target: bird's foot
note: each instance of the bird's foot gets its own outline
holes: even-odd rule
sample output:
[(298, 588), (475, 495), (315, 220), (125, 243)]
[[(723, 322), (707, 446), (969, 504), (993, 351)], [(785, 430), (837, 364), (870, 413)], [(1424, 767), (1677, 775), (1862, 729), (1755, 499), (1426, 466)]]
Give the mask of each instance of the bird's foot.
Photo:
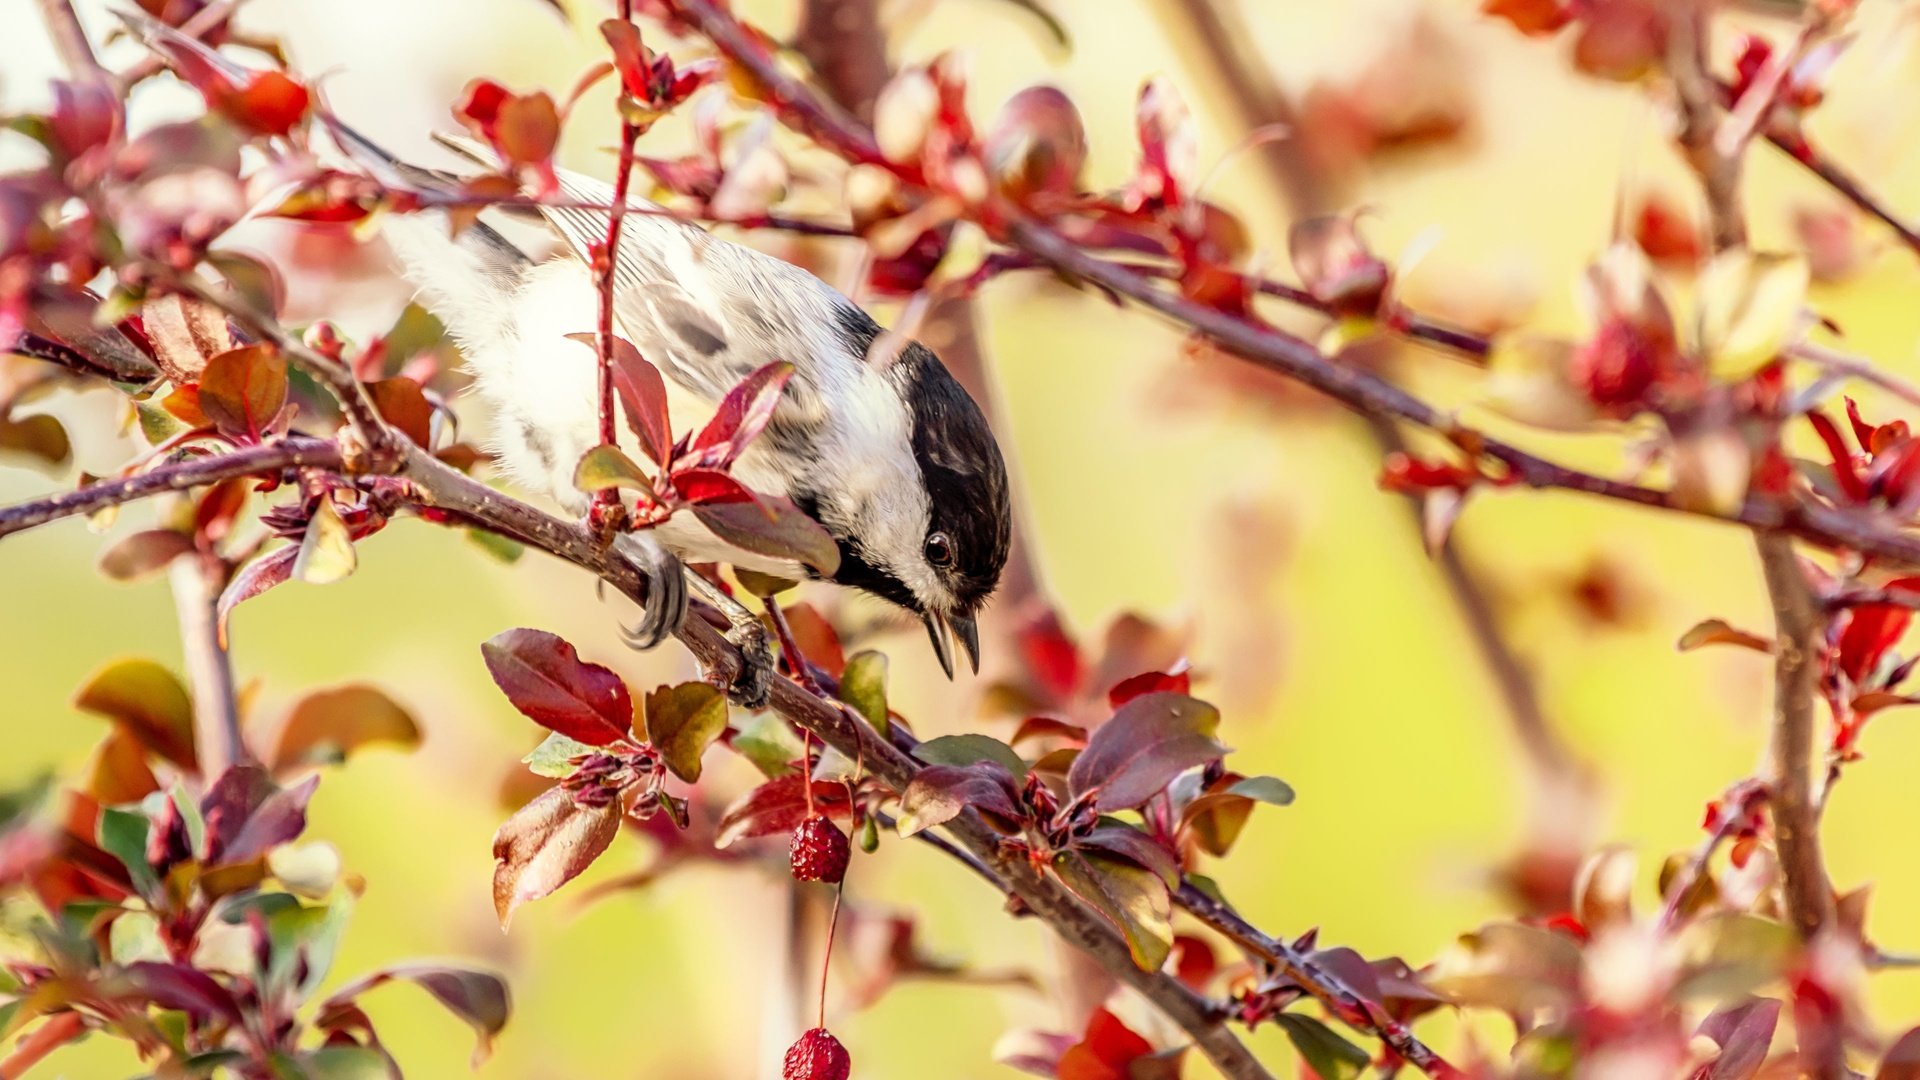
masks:
[(729, 699), (736, 705), (751, 710), (764, 709), (769, 703), (772, 683), (776, 670), (775, 657), (766, 627), (755, 614), (742, 605), (723, 588), (690, 568), (685, 571), (686, 582), (693, 592), (721, 613), (729, 625), (724, 637), (740, 651), (741, 666), (728, 689)]
[(616, 539), (615, 548), (642, 572), (647, 580), (648, 596), (640, 618), (634, 626), (621, 628), (624, 643), (637, 650), (647, 650), (656, 646), (679, 627), (688, 610), (689, 600), (685, 570), (680, 560), (651, 537), (638, 533), (626, 533)]

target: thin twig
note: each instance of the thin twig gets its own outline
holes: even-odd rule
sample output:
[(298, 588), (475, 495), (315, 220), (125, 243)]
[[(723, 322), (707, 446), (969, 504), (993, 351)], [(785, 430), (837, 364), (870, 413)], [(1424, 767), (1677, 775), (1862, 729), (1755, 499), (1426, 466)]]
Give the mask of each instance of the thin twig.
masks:
[[(614, 379), (614, 336), (613, 332), (614, 294), (619, 262), (619, 251), (640, 127), (622, 113), (621, 136), (613, 194), (608, 211), (607, 225), (597, 282), (598, 304), (596, 332), (597, 367), (597, 395), (600, 441), (604, 446), (617, 443)], [(632, 0), (619, 0), (619, 20), (630, 23), (632, 19)], [(597, 501), (618, 504), (618, 492), (608, 489), (596, 496)]]
[(20, 1080), (50, 1053), (85, 1034), (85, 1020), (78, 1012), (63, 1012), (52, 1016), (17, 1043), (13, 1052), (0, 1063), (0, 1080)]
[(239, 476), (275, 477), (292, 468), (309, 467), (338, 470), (344, 466), (341, 447), (330, 441), (296, 437), (218, 455), (197, 457), (180, 463), (163, 466), (124, 479), (96, 482), (71, 492), (0, 509), (0, 538), (61, 518), (85, 514), (170, 491), (181, 491)]
[(88, 81), (106, 81), (109, 75), (100, 64), (74, 8), (70, 0), (40, 0), (41, 14), (56, 50), (71, 74), (77, 79)]

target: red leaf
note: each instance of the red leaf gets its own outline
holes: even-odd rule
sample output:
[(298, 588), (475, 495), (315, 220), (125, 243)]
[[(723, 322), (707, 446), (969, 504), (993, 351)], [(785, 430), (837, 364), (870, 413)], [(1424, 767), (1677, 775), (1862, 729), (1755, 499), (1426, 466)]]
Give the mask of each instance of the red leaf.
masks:
[(756, 495), (728, 474), (717, 470), (695, 468), (672, 473), (670, 482), (681, 499), (692, 505), (757, 502)]
[(409, 965), (380, 971), (360, 979), (337, 991), (321, 1005), (319, 1012), (324, 1015), (341, 1006), (350, 1005), (361, 993), (393, 980), (407, 981), (418, 985), (474, 1029), (478, 1043), (473, 1057), (476, 1066), (490, 1053), (492, 1040), (504, 1027), (510, 1015), (510, 1000), (507, 986), (501, 978), (488, 973), (438, 965)]
[(698, 456), (702, 464), (721, 467), (731, 463), (751, 442), (771, 419), (785, 386), (796, 369), (789, 363), (777, 361), (759, 368), (730, 390), (717, 408), (716, 413), (691, 444), (690, 453)]
[(651, 95), (648, 85), (648, 77), (651, 61), (648, 50), (642, 42), (638, 27), (625, 19), (607, 19), (600, 24), (600, 32), (610, 48), (614, 58), (614, 67), (618, 71), (627, 94), (639, 101), (650, 101)]
[(933, 765), (919, 771), (901, 795), (898, 830), (906, 837), (947, 822), (969, 807), (988, 813), (1011, 824), (1027, 817), (1021, 809), (1012, 774), (1000, 762), (985, 760), (963, 766)]
[(1109, 1011), (1100, 1007), (1090, 1018), (1083, 1043), (1100, 1061), (1123, 1070), (1136, 1059), (1150, 1055), (1153, 1051), (1152, 1045), (1143, 1037), (1134, 1032)]
[[(719, 824), (714, 846), (724, 849), (739, 840), (790, 832), (807, 817), (806, 780), (797, 774), (789, 774), (769, 781), (752, 790), (728, 808)], [(851, 818), (851, 807), (846, 784), (811, 781), (813, 810), (828, 817)]]
[(1075, 759), (1068, 773), (1069, 788), (1075, 799), (1097, 791), (1096, 804), (1104, 813), (1137, 807), (1166, 787), (1180, 772), (1222, 757), (1228, 751), (1211, 737), (1219, 719), (1214, 707), (1184, 695), (1160, 692), (1134, 698), (1092, 734), (1084, 751)]
[(1109, 701), (1112, 708), (1117, 709), (1133, 699), (1147, 693), (1164, 691), (1186, 695), (1191, 691), (1191, 680), (1188, 672), (1183, 669), (1175, 672), (1149, 672), (1133, 676), (1115, 685), (1109, 692)]
[(228, 644), (228, 622), (233, 609), (240, 603), (290, 579), (293, 566), (299, 554), (299, 545), (289, 545), (250, 563), (236, 575), (221, 594), (216, 608), (217, 634), (223, 647)]
[[(1884, 654), (1896, 643), (1912, 620), (1913, 609), (1894, 604), (1863, 604), (1850, 609), (1848, 621), (1840, 636), (1838, 650), (1840, 668), (1855, 685), (1859, 685), (1874, 672)], [(1899, 578), (1888, 583), (1886, 589), (1920, 593), (1920, 578)]]
[(501, 84), (488, 79), (474, 79), (464, 90), (461, 103), (454, 108), (455, 116), (478, 135), (491, 141), (491, 130), (498, 117), (499, 109), (511, 95)]
[(224, 100), (221, 111), (237, 122), (262, 135), (284, 136), (305, 117), (311, 104), (311, 94), (305, 86), (282, 72), (275, 70), (265, 70), (255, 74), (245, 87)]
[(494, 904), (503, 929), (510, 924), (515, 909), (526, 902), (543, 898), (575, 878), (603, 853), (617, 834), (625, 811), (617, 798), (597, 807), (581, 807), (564, 788), (556, 786), (541, 794), (506, 821), (496, 833), (492, 850), (496, 863), (493, 882)]
[(124, 988), (115, 995), (166, 1009), (186, 1012), (198, 1018), (218, 1017), (230, 1021), (239, 1021), (240, 1008), (232, 993), (206, 973), (185, 964), (142, 961), (127, 965), (116, 981)]
[(840, 558), (838, 545), (823, 527), (782, 496), (758, 495), (753, 502), (707, 503), (693, 507), (696, 517), (721, 539), (753, 553), (804, 563), (823, 577), (830, 577), (838, 570)]
[[(221, 848), (209, 854), (209, 862), (233, 864), (248, 862), (298, 837), (305, 828), (306, 808), (318, 783), (318, 776), (312, 776), (293, 788), (272, 791), (251, 813), (235, 834)], [(210, 821), (209, 844), (214, 840)]]
[(161, 570), (175, 558), (194, 550), (193, 538), (183, 533), (165, 529), (141, 531), (125, 537), (101, 554), (98, 565), (104, 575), (116, 581), (134, 581)]
[[(614, 336), (612, 357), (615, 386), (620, 397), (628, 426), (640, 441), (641, 448), (656, 464), (666, 465), (673, 448), (665, 385), (660, 371), (640, 355), (636, 347), (624, 338)], [(567, 337), (597, 350), (597, 335), (590, 333), (573, 333)]]
[(617, 675), (605, 667), (580, 660), (574, 647), (556, 635), (531, 629), (515, 629), (501, 633), (482, 645), (483, 658), (495, 682), (517, 709), (537, 723), (581, 743), (602, 747), (627, 737), (634, 713), (627, 687)]
[(419, 383), (409, 377), (397, 376), (366, 384), (366, 389), (382, 419), (418, 446), (425, 448), (430, 446), (433, 408)]
[(1018, 636), (1020, 653), (1030, 673), (1056, 705), (1071, 701), (1081, 686), (1084, 676), (1083, 660), (1076, 644), (1066, 633), (1055, 610), (1048, 609), (1020, 629)]
[(1765, 1061), (1778, 1021), (1781, 1003), (1775, 999), (1751, 998), (1739, 1004), (1718, 1009), (1701, 1021), (1697, 1033), (1708, 1037), (1721, 1047), (1721, 1052), (1704, 1073), (1703, 1080), (1750, 1080)]
[[(1852, 452), (1848, 450), (1836, 425), (1816, 408), (1807, 412), (1807, 419), (1828, 449), (1832, 463), (1831, 470), (1838, 485), (1849, 500), (1858, 503), (1865, 503), (1869, 497), (1867, 486), (1856, 470)], [(1857, 411), (1853, 415), (1857, 422)]]

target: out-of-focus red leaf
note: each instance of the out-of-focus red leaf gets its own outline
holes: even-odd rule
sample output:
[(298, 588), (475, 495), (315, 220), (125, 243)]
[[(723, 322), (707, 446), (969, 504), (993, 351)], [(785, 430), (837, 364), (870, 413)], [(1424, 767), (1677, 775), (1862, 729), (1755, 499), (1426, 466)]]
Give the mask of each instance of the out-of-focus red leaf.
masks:
[(1018, 630), (1018, 643), (1021, 656), (1028, 670), (1043, 691), (1057, 704), (1069, 702), (1078, 692), (1084, 677), (1084, 664), (1079, 648), (1064, 630), (1057, 612), (1049, 607)]
[(98, 563), (101, 573), (116, 581), (136, 581), (162, 570), (175, 558), (194, 550), (193, 538), (186, 534), (168, 529), (141, 531), (125, 537), (102, 553)]
[(1825, 445), (1831, 458), (1831, 470), (1837, 485), (1850, 501), (1864, 504), (1870, 498), (1866, 482), (1857, 471), (1852, 453), (1846, 446), (1836, 425), (1817, 408), (1807, 412), (1807, 420)]
[(241, 1008), (232, 993), (206, 973), (186, 964), (140, 961), (125, 966), (109, 984), (108, 992), (111, 996), (154, 1005), (160, 1008), (181, 1011), (203, 1020), (216, 1018), (238, 1023)]
[(289, 580), (299, 553), (299, 545), (289, 545), (253, 561), (236, 574), (222, 593), (216, 607), (217, 632), (223, 648), (228, 643), (228, 623), (233, 609), (243, 602)]
[(580, 660), (574, 646), (549, 632), (516, 628), (497, 635), (481, 646), (484, 660), (497, 685), (519, 711), (541, 725), (586, 745), (605, 746), (626, 737), (633, 717), (632, 701), (625, 683), (608, 668)]
[(94, 673), (75, 695), (75, 707), (107, 718), (157, 755), (189, 772), (197, 768), (193, 729), (191, 703), (185, 687), (168, 670), (151, 660), (129, 659), (114, 662)]
[(1173, 672), (1148, 672), (1130, 677), (1113, 686), (1108, 695), (1110, 706), (1115, 709), (1144, 694), (1154, 692), (1168, 692), (1186, 695), (1191, 691), (1190, 673), (1183, 669)]
[(1481, 10), (1484, 14), (1509, 21), (1522, 33), (1531, 36), (1551, 35), (1572, 20), (1574, 14), (1571, 5), (1562, 0), (1483, 0)]
[(1739, 1003), (1719, 1008), (1705, 1018), (1698, 1027), (1697, 1034), (1708, 1037), (1721, 1048), (1720, 1054), (1707, 1068), (1702, 1080), (1750, 1080), (1765, 1062), (1778, 1021), (1781, 1003), (1775, 999), (1751, 998)]
[[(1839, 638), (1838, 657), (1841, 670), (1857, 686), (1873, 673), (1888, 650), (1896, 643), (1912, 620), (1913, 609), (1895, 604), (1864, 604), (1850, 608), (1847, 623)], [(1908, 577), (1889, 582), (1885, 588), (1920, 594), (1920, 578)]]
[(296, 704), (280, 730), (270, 759), (276, 772), (299, 765), (338, 762), (360, 747), (375, 743), (388, 743), (407, 748), (418, 745), (422, 734), (412, 715), (383, 692), (371, 686), (355, 684), (311, 693)]

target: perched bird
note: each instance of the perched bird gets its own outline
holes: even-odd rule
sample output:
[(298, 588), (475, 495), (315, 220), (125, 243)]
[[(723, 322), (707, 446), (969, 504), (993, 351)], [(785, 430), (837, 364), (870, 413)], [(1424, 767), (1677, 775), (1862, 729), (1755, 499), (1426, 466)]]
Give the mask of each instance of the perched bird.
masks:
[[(795, 370), (767, 428), (733, 467), (735, 477), (757, 492), (785, 497), (824, 527), (837, 543), (841, 560), (832, 580), (896, 603), (924, 620), (942, 667), (951, 677), (955, 637), (978, 671), (977, 612), (995, 589), (1010, 552), (1010, 505), (1005, 463), (982, 411), (931, 350), (914, 341), (880, 364), (868, 356), (882, 329), (867, 313), (810, 272), (663, 214), (651, 202), (632, 202), (650, 212), (626, 215), (615, 270), (614, 328), (663, 373), (676, 429), (704, 424), (728, 389), (765, 364), (786, 360)], [(580, 513), (589, 501), (572, 481), (579, 458), (598, 441), (597, 356), (592, 345), (568, 337), (595, 327), (598, 293), (587, 253), (607, 235), (607, 215), (602, 211), (541, 207), (538, 214), (560, 241), (552, 255), (536, 260), (482, 221), (454, 235), (437, 212), (392, 216), (384, 228), (425, 306), (441, 320), (461, 347), (478, 393), (496, 412), (493, 450), (514, 478)], [(717, 537), (689, 513), (620, 540), (657, 578), (677, 578), (666, 557), (724, 563), (796, 580), (814, 575), (800, 564), (743, 550)], [(350, 130), (336, 126), (336, 137), (350, 153), (401, 169), (410, 183), (449, 182), (443, 175), (403, 165)], [(561, 170), (560, 201), (575, 205), (610, 205), (611, 185)], [(679, 621), (670, 603), (652, 603), (635, 636), (650, 645)], [(482, 165), (491, 155), (469, 140), (441, 136), (441, 142)]]
[[(675, 428), (698, 430), (731, 387), (767, 364), (783, 360), (795, 368), (768, 425), (732, 468), (733, 476), (757, 492), (784, 497), (819, 523), (837, 544), (841, 560), (832, 580), (893, 602), (924, 620), (943, 668), (952, 676), (955, 637), (978, 671), (977, 614), (998, 583), (1010, 549), (1010, 504), (1005, 464), (985, 416), (931, 349), (909, 341), (877, 363), (869, 357), (883, 330), (866, 312), (814, 275), (775, 257), (723, 240), (635, 198), (615, 258), (614, 329), (663, 373)], [(607, 234), (605, 211), (541, 206), (536, 213), (558, 242), (550, 254), (531, 256), (484, 220), (454, 232), (442, 211), (386, 216), (385, 232), (421, 298), (461, 346), (478, 391), (495, 411), (494, 451), (512, 477), (579, 513), (590, 501), (573, 483), (577, 462), (598, 440), (597, 352), (569, 335), (595, 330), (599, 295), (588, 254)], [(629, 637), (645, 648), (677, 627), (686, 605), (685, 561), (722, 562), (794, 580), (815, 576), (798, 562), (765, 557), (725, 542), (688, 513), (653, 528), (620, 536), (616, 542), (650, 577), (647, 609)], [(461, 178), (402, 162), (330, 117), (327, 128), (348, 155), (390, 182), (456, 191)], [(252, 73), (210, 48), (136, 11), (121, 17), (162, 55), (192, 54), (243, 81)], [(611, 185), (562, 170), (559, 195), (573, 207), (611, 205)], [(441, 136), (439, 141), (484, 169), (493, 165), (492, 152), (472, 140)]]

